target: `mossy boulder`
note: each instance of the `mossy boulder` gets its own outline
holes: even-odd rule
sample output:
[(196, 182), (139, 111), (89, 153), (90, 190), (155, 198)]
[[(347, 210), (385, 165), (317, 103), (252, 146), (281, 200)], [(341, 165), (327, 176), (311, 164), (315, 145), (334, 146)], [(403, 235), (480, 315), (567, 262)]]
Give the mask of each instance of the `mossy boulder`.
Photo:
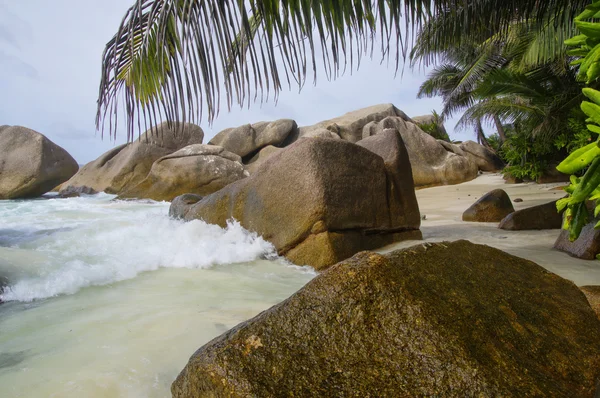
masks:
[[(228, 219), (235, 218), (245, 228), (258, 234), (275, 245), (279, 254), (285, 256), (295, 263), (323, 269), (362, 250), (376, 248), (397, 240), (420, 238), (418, 209), (416, 200), (398, 201), (399, 196), (391, 194), (390, 184), (400, 186), (414, 197), (412, 180), (399, 175), (397, 180), (392, 181), (382, 157), (362, 147), (339, 139), (303, 138), (270, 157), (249, 177), (236, 182), (187, 206), (179, 201), (171, 208), (171, 215), (188, 220), (199, 219), (225, 227)], [(404, 219), (398, 215), (408, 215)]]
[(459, 241), (451, 243), (425, 244), (384, 255), (362, 252), (322, 273), (290, 298), (216, 338), (196, 351), (172, 385), (173, 397), (345, 397), (592, 397), (600, 374), (600, 323), (582, 292), (572, 283), (551, 273), (534, 263), (489, 247)]
[(515, 211), (509, 196), (503, 189), (497, 189), (485, 194), (472, 205), (463, 213), (462, 218), (463, 221), (472, 222), (500, 222), (507, 216)]

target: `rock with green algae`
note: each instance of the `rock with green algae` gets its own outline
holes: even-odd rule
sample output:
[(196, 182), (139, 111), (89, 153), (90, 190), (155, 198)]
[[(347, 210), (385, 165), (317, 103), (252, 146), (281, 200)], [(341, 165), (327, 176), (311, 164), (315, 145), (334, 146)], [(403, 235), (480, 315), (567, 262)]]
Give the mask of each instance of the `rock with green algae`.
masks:
[(573, 284), (531, 262), (489, 247), (458, 240), (452, 243), (425, 244), (384, 255), (362, 252), (322, 273), (290, 298), (216, 338), (198, 350), (172, 385), (173, 397), (321, 397), (325, 396), (372, 397), (493, 397), (592, 397), (600, 374), (600, 322), (581, 291)]

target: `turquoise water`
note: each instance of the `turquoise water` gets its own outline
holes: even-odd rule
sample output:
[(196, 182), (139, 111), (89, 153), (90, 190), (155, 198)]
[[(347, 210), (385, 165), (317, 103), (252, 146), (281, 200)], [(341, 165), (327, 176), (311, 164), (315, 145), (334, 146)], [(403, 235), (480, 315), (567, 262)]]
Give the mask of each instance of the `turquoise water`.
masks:
[(312, 269), (294, 266), (276, 257), (270, 244), (233, 223), (224, 229), (197, 221), (185, 223), (167, 218), (168, 204), (152, 202), (115, 202), (112, 196), (104, 194), (82, 198), (20, 201), (0, 201), (0, 275), (8, 277), (9, 286), (0, 297), (6, 302), (0, 306), (0, 383), (3, 397), (169, 397), (170, 384), (196, 349), (223, 332), (286, 298), (315, 276)]

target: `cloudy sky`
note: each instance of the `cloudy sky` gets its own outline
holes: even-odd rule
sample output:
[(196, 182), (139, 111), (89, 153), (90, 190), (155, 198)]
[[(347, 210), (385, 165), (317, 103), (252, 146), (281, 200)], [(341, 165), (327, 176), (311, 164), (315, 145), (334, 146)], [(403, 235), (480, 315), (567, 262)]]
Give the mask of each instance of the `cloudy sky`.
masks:
[[(127, 136), (124, 131), (119, 132), (116, 143), (96, 132), (95, 125), (96, 103), (100, 73), (101, 54), (107, 41), (114, 35), (125, 12), (132, 4), (134, 0), (0, 0), (0, 120), (0, 125), (23, 125), (42, 133), (69, 151), (79, 163), (89, 162), (117, 144), (123, 143)], [(416, 93), (425, 76), (425, 72), (406, 69), (403, 76), (395, 76), (394, 68), (380, 65), (379, 59), (363, 61), (359, 71), (329, 83), (322, 74), (316, 85), (307, 84), (300, 94), (296, 90), (282, 92), (276, 106), (272, 101), (265, 104), (256, 103), (249, 109), (222, 110), (217, 120), (210, 126), (205, 122), (201, 123), (206, 135), (205, 142), (222, 129), (247, 123), (282, 118), (293, 118), (301, 125), (307, 125), (338, 116), (349, 111), (380, 103), (392, 103), (412, 117), (442, 109), (440, 99), (416, 99)], [(454, 133), (455, 119), (445, 123), (452, 139), (471, 139), (472, 132)]]

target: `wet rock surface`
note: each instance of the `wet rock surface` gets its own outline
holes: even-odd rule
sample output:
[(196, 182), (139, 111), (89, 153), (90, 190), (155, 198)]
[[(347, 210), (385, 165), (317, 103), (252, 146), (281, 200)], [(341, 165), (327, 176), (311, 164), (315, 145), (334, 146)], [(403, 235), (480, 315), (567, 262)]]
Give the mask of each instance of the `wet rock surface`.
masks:
[(318, 276), (290, 298), (216, 338), (197, 351), (172, 385), (173, 397), (248, 397), (308, 396), (415, 397), (429, 396), (452, 397), (480, 396), (531, 397), (592, 397), (600, 374), (600, 322), (581, 291), (574, 285), (532, 262), (515, 257), (498, 250), (464, 241), (421, 245), (384, 255), (364, 252), (334, 266)]

